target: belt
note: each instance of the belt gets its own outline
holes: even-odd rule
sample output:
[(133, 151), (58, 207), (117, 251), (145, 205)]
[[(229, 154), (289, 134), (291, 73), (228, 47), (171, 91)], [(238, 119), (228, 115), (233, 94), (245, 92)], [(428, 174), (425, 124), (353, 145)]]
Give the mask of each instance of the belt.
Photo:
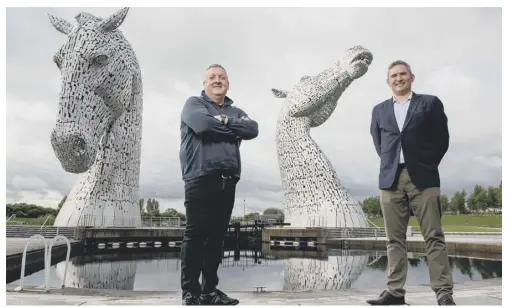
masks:
[(406, 168), (406, 167), (405, 163), (401, 163), (398, 165), (398, 169), (402, 169)]

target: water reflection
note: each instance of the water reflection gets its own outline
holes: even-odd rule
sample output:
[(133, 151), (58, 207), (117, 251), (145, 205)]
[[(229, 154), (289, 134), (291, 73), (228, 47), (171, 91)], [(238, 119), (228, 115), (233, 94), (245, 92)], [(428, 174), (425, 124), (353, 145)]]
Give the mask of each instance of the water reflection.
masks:
[[(251, 291), (257, 286), (265, 286), (267, 291), (296, 290), (328, 290), (376, 287), (386, 283), (387, 259), (385, 251), (327, 249), (323, 247), (314, 248), (310, 251), (294, 250), (276, 250), (268, 244), (253, 250), (232, 250), (224, 252), (221, 266), (219, 272), (221, 289), (232, 291)], [(71, 260), (67, 274), (66, 287), (129, 290), (151, 290), (180, 291), (180, 251), (169, 252), (126, 254), (108, 254), (76, 257)], [(477, 280), (493, 278), (501, 278), (501, 257), (492, 259), (450, 256), (450, 262), (453, 272), (455, 283), (471, 280)], [(421, 253), (408, 253), (409, 274), (406, 285), (429, 285), (429, 275), (426, 255)], [(64, 261), (52, 267), (51, 287), (59, 288), (63, 277)], [(42, 285), (44, 281), (44, 274), (42, 270), (25, 278), (25, 285)]]
[[(93, 262), (89, 257), (77, 257), (69, 262), (64, 286), (69, 287), (78, 288), (101, 289), (133, 290), (134, 288), (137, 265), (137, 260), (126, 260)], [(56, 265), (56, 274), (60, 281), (64, 278), (65, 262), (62, 262)]]
[(336, 255), (328, 256), (325, 260), (311, 259), (293, 258), (287, 259), (284, 263), (284, 285), (283, 290), (322, 290), (345, 289), (350, 288), (353, 282), (361, 275), (365, 268), (368, 260), (367, 255), (350, 255), (348, 251), (341, 250)]
[[(502, 277), (502, 260), (484, 259), (470, 258), (454, 256), (449, 256), (449, 261), (453, 274), (457, 269), (462, 275), (466, 276), (472, 280), (477, 272), (481, 277), (481, 279), (500, 278)], [(408, 259), (409, 267), (416, 268), (423, 265), (428, 266), (428, 261), (426, 255), (422, 254), (411, 254)], [(381, 256), (374, 262), (370, 260), (374, 257), (370, 256), (367, 258), (374, 264), (369, 264), (369, 268), (379, 269), (383, 271), (387, 271), (387, 257), (383, 251)]]

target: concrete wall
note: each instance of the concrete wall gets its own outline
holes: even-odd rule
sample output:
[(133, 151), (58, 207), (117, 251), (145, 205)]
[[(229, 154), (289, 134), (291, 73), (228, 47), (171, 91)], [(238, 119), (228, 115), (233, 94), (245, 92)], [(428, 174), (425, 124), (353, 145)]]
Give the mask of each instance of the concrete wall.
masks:
[(316, 239), (317, 244), (325, 244), (328, 236), (328, 229), (314, 228), (288, 228), (284, 227), (282, 228), (264, 228), (262, 232), (262, 242), (269, 242), (275, 238), (282, 238), (294, 240), (295, 238), (299, 238), (301, 240), (308, 238)]
[[(483, 243), (473, 242), (447, 242), (447, 246), (448, 252), (454, 254), (459, 252), (463, 252), (467, 253), (474, 252), (489, 254), (502, 254), (502, 245), (500, 244)], [(329, 240), (327, 244), (332, 245), (341, 245), (344, 240), (346, 248), (351, 249), (371, 249), (386, 250), (386, 239), (380, 239), (376, 240), (372, 239), (363, 239), (355, 238), (357, 239), (333, 240)], [(407, 241), (408, 251), (425, 252), (425, 241)]]
[(124, 239), (129, 238), (127, 239), (135, 238), (147, 240), (157, 238), (182, 238), (184, 234), (184, 228), (174, 229), (155, 229), (157, 228), (150, 229), (142, 228), (144, 229), (124, 228), (76, 228), (74, 235), (74, 239), (78, 240), (101, 239), (114, 239), (112, 238)]

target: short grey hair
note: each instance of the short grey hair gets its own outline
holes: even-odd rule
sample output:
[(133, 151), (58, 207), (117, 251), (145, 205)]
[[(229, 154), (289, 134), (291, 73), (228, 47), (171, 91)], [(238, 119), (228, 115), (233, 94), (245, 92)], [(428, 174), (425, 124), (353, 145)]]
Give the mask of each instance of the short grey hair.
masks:
[(402, 65), (406, 66), (408, 71), (410, 75), (413, 75), (410, 65), (406, 62), (402, 60), (397, 60), (393, 62), (388, 66), (387, 77), (388, 79), (389, 77), (389, 72), (394, 66), (398, 65)]
[(212, 64), (205, 70), (207, 71), (212, 68), (219, 68), (223, 69), (226, 73), (226, 69), (220, 64)]

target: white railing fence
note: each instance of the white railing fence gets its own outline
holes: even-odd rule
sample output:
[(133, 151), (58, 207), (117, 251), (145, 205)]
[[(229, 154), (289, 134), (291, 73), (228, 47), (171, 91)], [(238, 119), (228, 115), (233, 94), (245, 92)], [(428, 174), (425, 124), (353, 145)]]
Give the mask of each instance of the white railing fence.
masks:
[(182, 221), (180, 217), (166, 217), (148, 216), (126, 217), (92, 215), (84, 214), (79, 218), (78, 225), (80, 227), (90, 227), (113, 228), (139, 228), (137, 227), (146, 228), (180, 228), (182, 225)]

